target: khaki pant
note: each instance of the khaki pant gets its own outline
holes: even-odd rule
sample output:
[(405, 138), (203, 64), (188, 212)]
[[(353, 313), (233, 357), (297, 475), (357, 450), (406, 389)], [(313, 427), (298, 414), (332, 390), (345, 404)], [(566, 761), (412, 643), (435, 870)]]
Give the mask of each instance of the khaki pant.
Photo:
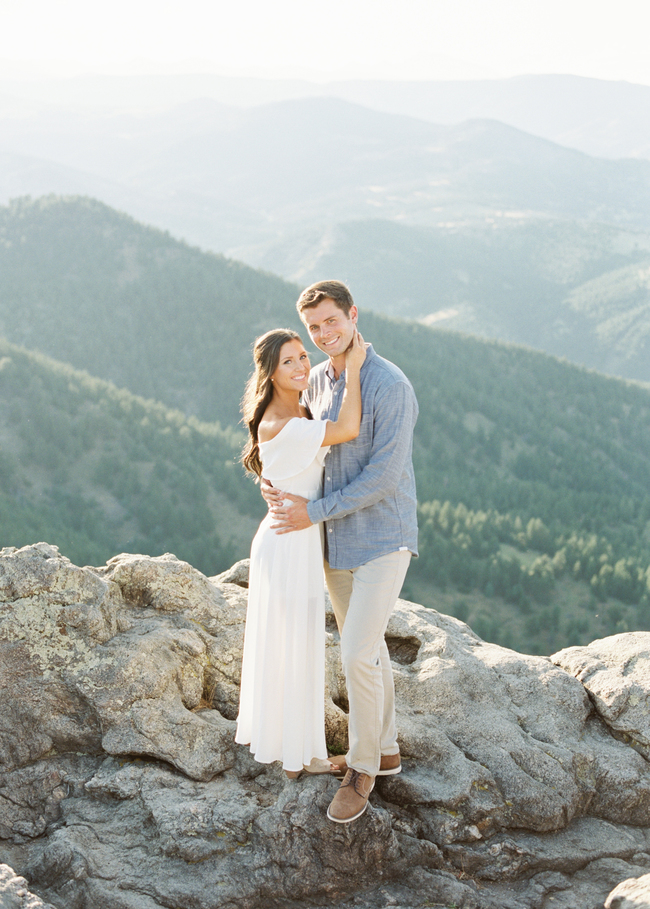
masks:
[(349, 707), (349, 750), (346, 758), (348, 766), (374, 777), (378, 772), (381, 755), (398, 754), (393, 675), (388, 651), (384, 637), (388, 622), (400, 592), (411, 558), (409, 551), (396, 551), (351, 570), (333, 569), (325, 561), (325, 576), (341, 638), (341, 657), (348, 691)]

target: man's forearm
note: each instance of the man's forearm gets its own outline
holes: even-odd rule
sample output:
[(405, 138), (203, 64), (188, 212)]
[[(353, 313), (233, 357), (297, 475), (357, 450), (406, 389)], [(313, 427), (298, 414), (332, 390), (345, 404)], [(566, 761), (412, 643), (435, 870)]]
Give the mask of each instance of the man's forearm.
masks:
[(373, 448), (369, 461), (352, 481), (344, 487), (308, 504), (307, 509), (312, 524), (335, 519), (375, 504), (395, 492), (410, 460), (412, 447), (412, 434), (416, 405), (412, 391), (405, 386), (398, 386), (387, 401), (383, 402), (381, 413), (378, 417)]

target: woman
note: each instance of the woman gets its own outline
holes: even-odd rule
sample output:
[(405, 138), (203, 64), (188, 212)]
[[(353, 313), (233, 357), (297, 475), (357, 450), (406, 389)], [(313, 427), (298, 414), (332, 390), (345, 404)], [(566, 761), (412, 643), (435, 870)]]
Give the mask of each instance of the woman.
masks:
[[(315, 773), (338, 772), (328, 760), (324, 730), (324, 586), (321, 531), (318, 525), (280, 536), (271, 529), (273, 519), (269, 514), (262, 522), (251, 547), (248, 606), (243, 656), (240, 704), (235, 741), (249, 745), (254, 758), (264, 764), (280, 760), (289, 778), (297, 778), (303, 771)], [(250, 436), (241, 458), (247, 470), (294, 494), (314, 499), (320, 495), (324, 459), (330, 446), (358, 437), (361, 415), (360, 370), (365, 358), (365, 346), (357, 332), (346, 355), (346, 385), (338, 421), (313, 421), (299, 398), (309, 384), (310, 362), (299, 336), (291, 330), (277, 329), (258, 338), (254, 347), (255, 371), (247, 385), (241, 408)]]

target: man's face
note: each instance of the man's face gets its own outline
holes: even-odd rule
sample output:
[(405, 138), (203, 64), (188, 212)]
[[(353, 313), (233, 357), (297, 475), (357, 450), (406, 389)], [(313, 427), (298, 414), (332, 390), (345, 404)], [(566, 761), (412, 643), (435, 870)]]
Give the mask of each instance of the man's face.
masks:
[(327, 354), (332, 360), (344, 356), (345, 352), (351, 344), (358, 317), (356, 305), (351, 307), (349, 316), (330, 298), (325, 298), (317, 306), (303, 310), (301, 317), (315, 346)]

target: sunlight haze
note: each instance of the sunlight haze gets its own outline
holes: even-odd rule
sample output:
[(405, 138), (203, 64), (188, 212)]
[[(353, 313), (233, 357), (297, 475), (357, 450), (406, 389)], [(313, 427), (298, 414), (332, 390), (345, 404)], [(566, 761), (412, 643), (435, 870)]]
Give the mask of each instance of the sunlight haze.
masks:
[(10, 4), (5, 0), (0, 5), (0, 75), (22, 78), (86, 73), (162, 73), (203, 72), (271, 78), (433, 80), (499, 78), (528, 73), (561, 73), (650, 84), (650, 60), (642, 21), (647, 10), (639, 0), (622, 0), (617, 4), (579, 0), (549, 0), (545, 3), (499, 0), (488, 5), (482, 0), (404, 0), (400, 5), (384, 0), (333, 0), (325, 6), (297, 0), (281, 0), (273, 4), (257, 2), (232, 3), (167, 0), (163, 2), (115, 0), (114, 4), (98, 6), (77, 0), (62, 0), (57, 4), (36, 0)]

